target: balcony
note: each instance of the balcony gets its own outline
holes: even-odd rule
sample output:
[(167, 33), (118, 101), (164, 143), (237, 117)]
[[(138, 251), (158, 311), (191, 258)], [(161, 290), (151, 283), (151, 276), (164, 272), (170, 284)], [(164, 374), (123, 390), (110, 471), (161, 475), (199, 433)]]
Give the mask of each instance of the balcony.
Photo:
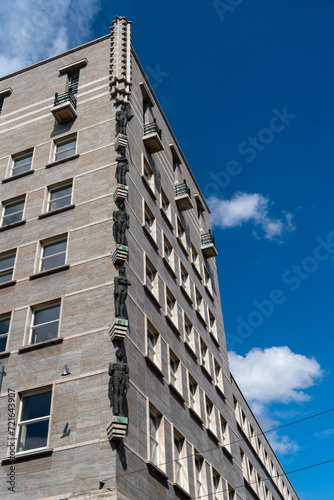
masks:
[(175, 185), (175, 200), (180, 211), (185, 211), (193, 208), (193, 204), (191, 200), (191, 193), (190, 189), (187, 185), (186, 180), (183, 181), (185, 182)]
[(71, 90), (60, 94), (55, 93), (54, 106), (51, 111), (58, 123), (63, 123), (76, 118), (77, 116), (76, 109), (77, 101), (75, 96)]
[(162, 142), (162, 136), (161, 129), (157, 125), (155, 118), (154, 121), (150, 123), (144, 123), (144, 130), (143, 141), (148, 152), (152, 154), (163, 150), (164, 148)]
[(202, 234), (201, 237), (201, 249), (204, 256), (206, 258), (217, 257), (218, 253), (215, 247), (215, 240), (211, 232), (210, 230), (210, 232)]

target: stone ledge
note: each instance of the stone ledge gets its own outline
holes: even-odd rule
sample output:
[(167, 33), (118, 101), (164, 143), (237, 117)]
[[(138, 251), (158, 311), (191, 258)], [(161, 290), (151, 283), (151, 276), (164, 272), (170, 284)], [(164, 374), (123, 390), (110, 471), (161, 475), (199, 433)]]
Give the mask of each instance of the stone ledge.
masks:
[(16, 284), (16, 280), (9, 280), (11, 281), (4, 282), (0, 284), (0, 289), (2, 289), (13, 286)]
[(161, 309), (161, 305), (158, 299), (149, 287), (149, 286), (145, 284), (143, 285), (144, 287), (145, 292), (149, 297), (150, 299), (158, 309)]
[(114, 322), (113, 323), (110, 328), (109, 332), (111, 341), (115, 340), (119, 340), (119, 341), (123, 340), (127, 333), (128, 325), (128, 321), (127, 319), (119, 318), (115, 318)]
[(116, 247), (111, 256), (112, 261), (114, 265), (120, 265), (124, 263), (127, 259), (128, 254), (129, 250), (127, 245), (116, 244)]
[(183, 495), (184, 498), (188, 500), (188, 499), (190, 500), (192, 497), (190, 493), (189, 493), (177, 483), (172, 483), (173, 486), (176, 491), (182, 495)]
[(18, 179), (25, 176), (30, 175), (34, 173), (34, 170), (29, 170), (24, 172), (23, 172), (19, 174), (14, 175), (10, 177), (4, 179), (0, 182), (5, 183), (10, 182), (10, 181)]
[(11, 351), (3, 351), (1, 352), (0, 353), (0, 358), (4, 358), (9, 356), (11, 353)]
[(177, 398), (183, 403), (185, 402), (185, 399), (181, 392), (176, 388), (173, 384), (169, 383), (169, 387), (171, 391), (176, 397)]
[(116, 204), (117, 203), (123, 202), (127, 199), (128, 193), (128, 186), (123, 184), (118, 184), (116, 188), (114, 193), (113, 198)]
[(61, 159), (50, 163), (45, 166), (45, 168), (50, 168), (52, 167), (63, 163), (69, 161), (79, 158), (80, 154), (75, 154)]
[(128, 144), (128, 136), (123, 134), (118, 134), (115, 143), (115, 150), (117, 151), (121, 149), (126, 149), (126, 148)]
[(167, 480), (169, 477), (159, 466), (155, 464), (152, 461), (148, 460), (147, 459), (146, 463), (148, 467), (148, 469), (152, 469), (155, 472), (161, 476), (162, 476), (163, 479)]
[(58, 337), (56, 338), (47, 340), (26, 346), (23, 346), (18, 349), (19, 354), (33, 350), (36, 350), (41, 348), (59, 344), (63, 342), (64, 338), (62, 337)]
[(65, 206), (39, 215), (38, 218), (38, 219), (42, 219), (47, 217), (61, 213), (75, 208), (75, 204), (72, 204)]
[(24, 225), (26, 222), (26, 220), (20, 220), (22, 221), (14, 222), (14, 223), (3, 226), (0, 228), (0, 232), (5, 231), (9, 229), (10, 229)]
[(127, 430), (128, 426), (128, 418), (123, 416), (119, 416), (117, 415), (112, 417), (112, 418), (108, 423), (106, 429), (108, 438), (110, 441), (115, 440), (122, 440), (126, 435)]
[(33, 280), (47, 276), (66, 270), (70, 269), (70, 265), (61, 265), (63, 266), (58, 266), (54, 268), (44, 271), (39, 272), (34, 274), (29, 277), (29, 280)]
[(155, 372), (162, 378), (164, 378), (164, 375), (160, 367), (147, 355), (145, 355), (145, 357), (146, 361)]
[(1, 460), (1, 465), (13, 465), (18, 462), (26, 461), (40, 458), (51, 455), (53, 453), (53, 449), (51, 448), (46, 448), (48, 449), (35, 450), (18, 454), (14, 458), (7, 457)]

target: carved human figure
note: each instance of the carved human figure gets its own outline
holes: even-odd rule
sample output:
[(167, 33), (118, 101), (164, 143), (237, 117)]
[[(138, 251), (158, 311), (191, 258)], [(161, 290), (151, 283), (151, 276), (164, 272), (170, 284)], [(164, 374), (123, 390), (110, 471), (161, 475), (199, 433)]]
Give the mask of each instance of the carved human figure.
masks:
[(125, 204), (121, 202), (118, 206), (119, 210), (113, 212), (113, 218), (115, 225), (115, 229), (116, 243), (119, 244), (123, 245), (125, 240), (125, 235), (126, 229), (128, 229), (130, 225), (129, 220), (129, 215), (126, 213), (125, 208)]
[(122, 103), (121, 108), (121, 109), (116, 112), (116, 120), (118, 124), (118, 133), (125, 135), (126, 135), (126, 130), (128, 122), (132, 119), (133, 115), (132, 116), (127, 105)]
[(113, 411), (114, 415), (118, 415), (123, 416), (123, 399), (127, 392), (129, 385), (129, 368), (128, 364), (122, 362), (123, 356), (123, 351), (120, 347), (116, 351), (116, 356), (117, 362), (109, 362), (109, 374), (112, 378), (113, 392)]
[(125, 275), (125, 267), (121, 266), (119, 269), (119, 276), (114, 277), (114, 286), (115, 308), (115, 317), (120, 318), (124, 318), (124, 310), (125, 302), (128, 292), (128, 287), (132, 285)]
[(116, 178), (118, 183), (121, 184), (126, 185), (126, 175), (129, 170), (128, 160), (125, 156), (125, 149), (124, 149), (120, 151), (120, 156), (116, 157), (117, 164), (116, 171)]

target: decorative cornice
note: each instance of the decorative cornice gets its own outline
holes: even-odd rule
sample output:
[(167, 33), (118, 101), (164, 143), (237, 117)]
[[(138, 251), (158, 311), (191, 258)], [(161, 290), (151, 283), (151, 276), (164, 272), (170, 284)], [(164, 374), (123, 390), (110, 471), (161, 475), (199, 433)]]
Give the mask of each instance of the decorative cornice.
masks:
[(124, 17), (117, 17), (112, 23), (111, 29), (110, 62), (110, 89), (111, 95), (115, 98), (117, 103), (128, 103), (131, 94), (132, 78), (131, 49), (131, 22)]

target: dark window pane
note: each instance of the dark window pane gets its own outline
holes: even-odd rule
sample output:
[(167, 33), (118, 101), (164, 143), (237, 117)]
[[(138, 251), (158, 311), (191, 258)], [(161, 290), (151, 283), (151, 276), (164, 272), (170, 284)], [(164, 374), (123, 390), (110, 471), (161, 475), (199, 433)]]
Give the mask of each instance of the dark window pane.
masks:
[(58, 321), (55, 322), (33, 328), (32, 340), (32, 344), (52, 339), (57, 337), (58, 333)]
[(15, 254), (14, 254), (1, 258), (0, 259), (0, 271), (8, 268), (12, 268), (14, 266), (15, 258)]
[(7, 339), (7, 335), (2, 335), (4, 336), (0, 336), (0, 352), (2, 352), (6, 350)]
[(45, 447), (47, 443), (48, 430), (49, 424), (49, 420), (42, 421), (21, 426), (20, 428), (19, 443), (19, 447), (18, 451), (24, 451), (38, 448)]
[(51, 191), (51, 198), (52, 200), (68, 195), (70, 195), (72, 191), (72, 186), (68, 186), (66, 187), (62, 187), (58, 189), (55, 189)]
[(29, 154), (16, 159), (14, 161), (13, 171), (13, 175), (16, 175), (23, 172), (30, 170), (31, 166), (32, 158), (32, 154)]
[(37, 310), (35, 313), (34, 321), (34, 325), (37, 325), (52, 321), (59, 319), (60, 310), (60, 306), (61, 305), (57, 304), (41, 310)]
[(25, 397), (23, 403), (23, 408), (21, 421), (29, 420), (49, 415), (50, 413), (51, 395), (51, 391), (43, 393)]
[(24, 207), (24, 200), (22, 200), (15, 203), (11, 203), (6, 205), (5, 208), (5, 215), (9, 215), (19, 211), (22, 211)]
[(50, 211), (58, 209), (68, 205), (71, 203), (71, 195), (65, 197), (64, 198), (53, 200), (50, 202)]
[(0, 335), (3, 334), (8, 333), (10, 321), (10, 317), (8, 317), (0, 319)]
[(47, 257), (66, 250), (66, 248), (67, 240), (61, 240), (63, 241), (54, 242), (43, 246), (44, 251), (43, 253), (43, 257)]
[(41, 271), (45, 271), (49, 269), (63, 265), (65, 262), (65, 253), (62, 254), (54, 257), (51, 257), (43, 261)]
[(22, 219), (23, 212), (18, 212), (18, 213), (4, 217), (3, 222), (3, 226), (9, 225), (13, 223), (21, 221)]
[(11, 280), (12, 279), (12, 275), (13, 271), (11, 270), (9, 271), (3, 272), (1, 273), (0, 271), (0, 283), (3, 283)]

